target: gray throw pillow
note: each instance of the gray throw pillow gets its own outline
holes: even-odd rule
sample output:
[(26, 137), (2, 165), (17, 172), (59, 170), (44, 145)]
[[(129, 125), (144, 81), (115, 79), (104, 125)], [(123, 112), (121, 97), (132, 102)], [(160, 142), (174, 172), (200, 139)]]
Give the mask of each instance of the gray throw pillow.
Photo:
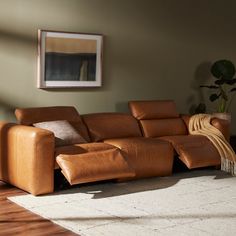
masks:
[(76, 130), (68, 121), (64, 120), (56, 120), (58, 121), (53, 121), (41, 122), (33, 124), (34, 127), (45, 129), (50, 131), (54, 133), (55, 139), (55, 146), (64, 146), (69, 145), (82, 143), (86, 143), (86, 141)]

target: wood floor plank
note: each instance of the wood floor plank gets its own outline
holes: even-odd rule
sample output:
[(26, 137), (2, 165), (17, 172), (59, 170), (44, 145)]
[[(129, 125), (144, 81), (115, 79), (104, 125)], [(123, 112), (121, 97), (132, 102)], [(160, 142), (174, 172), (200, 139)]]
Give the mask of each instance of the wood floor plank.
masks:
[(12, 236), (16, 235), (33, 236), (58, 235), (69, 236), (73, 236), (78, 235), (57, 225), (52, 222), (37, 215), (14, 203), (8, 200), (7, 197), (28, 194), (23, 191), (4, 183), (0, 181), (0, 236)]

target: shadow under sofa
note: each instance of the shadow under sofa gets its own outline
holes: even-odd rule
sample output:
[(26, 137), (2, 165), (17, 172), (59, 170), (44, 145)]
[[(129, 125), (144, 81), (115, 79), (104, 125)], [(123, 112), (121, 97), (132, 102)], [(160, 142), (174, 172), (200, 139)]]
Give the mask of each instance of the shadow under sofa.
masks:
[[(16, 109), (16, 116), (20, 124), (1, 122), (0, 127), (0, 179), (15, 186), (35, 195), (50, 193), (54, 191), (54, 172), (61, 168), (63, 173), (71, 184), (91, 182), (101, 180), (115, 179), (122, 181), (133, 179), (156, 176), (166, 176), (172, 173), (174, 154), (174, 146), (172, 141), (157, 137), (149, 137), (145, 134), (138, 118), (129, 114), (115, 113), (101, 113), (80, 115), (74, 107), (59, 107), (47, 107)], [(54, 134), (50, 131), (44, 129), (33, 127), (32, 125), (39, 122), (56, 121), (59, 120), (66, 120), (84, 139), (87, 143), (81, 143), (56, 147)], [(222, 129), (221, 120), (218, 120), (214, 123)], [(205, 161), (203, 166), (207, 166)]]

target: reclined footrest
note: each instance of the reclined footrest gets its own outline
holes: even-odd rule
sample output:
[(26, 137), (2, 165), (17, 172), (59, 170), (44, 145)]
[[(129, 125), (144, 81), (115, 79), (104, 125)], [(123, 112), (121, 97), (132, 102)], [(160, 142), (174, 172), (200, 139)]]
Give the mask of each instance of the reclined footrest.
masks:
[(214, 166), (220, 165), (220, 156), (217, 150), (211, 142), (205, 136), (199, 135), (185, 135), (181, 136), (168, 136), (162, 137), (160, 138), (170, 142), (173, 146), (182, 162), (190, 169), (197, 168), (201, 167)]
[(63, 174), (68, 181), (71, 185), (90, 182), (113, 179), (128, 177), (134, 177), (135, 173), (123, 156), (118, 148), (110, 149), (110, 150), (91, 152), (81, 154), (71, 155), (62, 154), (57, 156), (56, 160), (61, 169)]

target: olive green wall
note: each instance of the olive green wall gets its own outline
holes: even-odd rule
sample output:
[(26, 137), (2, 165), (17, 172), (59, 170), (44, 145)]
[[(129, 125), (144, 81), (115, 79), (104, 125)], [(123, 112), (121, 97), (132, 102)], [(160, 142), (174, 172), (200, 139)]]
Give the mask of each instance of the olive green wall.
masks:
[[(236, 41), (235, 13), (236, 1), (232, 0), (219, 1), (215, 0), (0, 0), (0, 111), (1, 119), (13, 119), (13, 111), (15, 107), (63, 105), (75, 105), (81, 113), (116, 111), (127, 111), (127, 101), (137, 99), (174, 99), (180, 112), (188, 112), (191, 106), (208, 97), (198, 89), (199, 84), (209, 81), (209, 66), (213, 61), (224, 58), (229, 59), (236, 63), (235, 45)], [(37, 28), (51, 30), (97, 33), (104, 34), (103, 86), (99, 88), (90, 88), (51, 90), (41, 90), (36, 88)], [(233, 119), (236, 119), (236, 108), (232, 108)], [(234, 123), (232, 131), (236, 135), (236, 127)]]

